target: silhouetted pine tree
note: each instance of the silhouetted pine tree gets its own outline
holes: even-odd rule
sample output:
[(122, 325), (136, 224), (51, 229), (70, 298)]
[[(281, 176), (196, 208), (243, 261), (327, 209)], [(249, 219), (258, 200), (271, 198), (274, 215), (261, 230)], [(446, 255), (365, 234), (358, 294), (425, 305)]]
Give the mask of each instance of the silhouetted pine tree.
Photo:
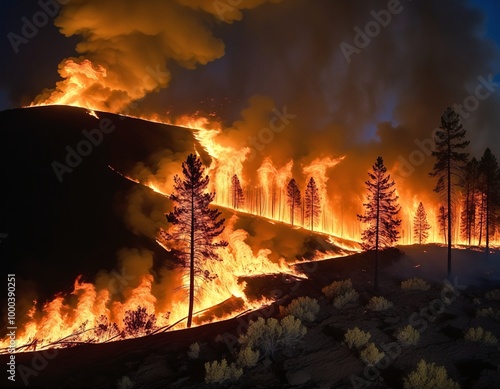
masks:
[(296, 213), (300, 210), (301, 204), (301, 196), (299, 188), (294, 178), (292, 178), (289, 182), (287, 186), (287, 203), (289, 207), (290, 213), (290, 223), (294, 226), (294, 220)]
[(167, 221), (173, 224), (172, 228), (166, 233), (166, 239), (174, 241), (177, 245), (176, 253), (179, 261), (178, 266), (188, 270), (189, 280), (189, 303), (187, 327), (191, 327), (195, 294), (195, 276), (205, 281), (213, 279), (217, 276), (212, 274), (204, 266), (204, 262), (208, 260), (220, 260), (215, 249), (227, 246), (228, 243), (224, 241), (214, 242), (215, 238), (223, 232), (225, 219), (217, 220), (221, 214), (218, 209), (210, 209), (209, 206), (215, 197), (215, 193), (205, 193), (209, 183), (209, 176), (205, 175), (201, 160), (191, 153), (182, 164), (182, 178), (177, 175), (174, 178), (174, 192), (169, 198), (176, 204), (173, 211), (166, 215)]
[(472, 239), (475, 239), (476, 223), (476, 214), (479, 208), (478, 205), (478, 186), (479, 164), (476, 158), (472, 158), (467, 164), (464, 170), (462, 179), (463, 183), (463, 194), (461, 220), (461, 233), (462, 239), (467, 240), (469, 247), (472, 243)]
[(232, 176), (231, 183), (231, 187), (232, 205), (234, 209), (238, 209), (242, 207), (244, 204), (245, 199), (241, 185), (238, 177), (236, 174)]
[(484, 216), (482, 220), (484, 221), (485, 244), (485, 248), (487, 255), (489, 252), (490, 237), (494, 235), (498, 225), (498, 220), (500, 201), (500, 173), (498, 163), (496, 158), (488, 147), (484, 153), (479, 164), (480, 178), (480, 187), (483, 194), (483, 208)]
[(437, 130), (435, 134), (435, 150), (431, 153), (437, 159), (430, 176), (438, 178), (434, 191), (443, 195), (447, 209), (448, 261), (448, 277), (451, 277), (452, 236), (452, 202), (454, 198), (454, 187), (460, 184), (460, 174), (467, 162), (468, 154), (460, 151), (466, 147), (470, 142), (463, 140), (466, 132), (461, 123), (459, 115), (451, 108), (447, 108), (441, 118), (441, 126)]
[(310, 229), (313, 231), (314, 225), (318, 222), (321, 210), (320, 211), (320, 206), (321, 206), (319, 193), (315, 181), (313, 177), (311, 177), (307, 185), (305, 195), (305, 218), (309, 220)]
[(368, 172), (369, 180), (365, 182), (368, 191), (367, 202), (363, 204), (366, 212), (362, 215), (357, 215), (358, 219), (363, 223), (368, 224), (367, 228), (362, 232), (362, 247), (366, 250), (375, 250), (375, 276), (374, 285), (377, 291), (379, 288), (379, 250), (393, 245), (399, 238), (399, 227), (402, 221), (396, 217), (401, 209), (397, 202), (398, 198), (395, 194), (394, 181), (392, 181), (383, 162), (383, 158), (379, 156), (372, 168), (374, 172)]
[(438, 222), (439, 228), (444, 240), (444, 241), (446, 245), (447, 239), (447, 234), (448, 216), (446, 208), (443, 204), (439, 207), (438, 216)]
[(418, 244), (425, 244), (428, 237), (428, 231), (431, 227), (427, 220), (426, 212), (422, 202), (420, 202), (414, 219), (413, 227), (414, 233), (414, 237), (418, 242)]

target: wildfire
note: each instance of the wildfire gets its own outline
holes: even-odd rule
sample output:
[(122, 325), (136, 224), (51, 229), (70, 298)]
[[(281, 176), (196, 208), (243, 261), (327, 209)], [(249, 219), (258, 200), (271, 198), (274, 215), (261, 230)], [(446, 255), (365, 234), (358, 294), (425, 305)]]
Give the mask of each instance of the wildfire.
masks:
[[(102, 285), (85, 282), (79, 277), (75, 280), (73, 291), (68, 295), (59, 294), (38, 309), (36, 300), (27, 316), (23, 330), (18, 331), (17, 342), (20, 351), (57, 347), (83, 342), (103, 342), (175, 328), (184, 328), (187, 302), (182, 289), (185, 275), (175, 270), (165, 270), (163, 276), (171, 281), (170, 289), (166, 291), (164, 286), (149, 273), (143, 274), (117, 292), (108, 284)], [(176, 120), (169, 120), (156, 116), (143, 119), (190, 128), (200, 145), (212, 158), (206, 172), (210, 177), (211, 190), (216, 192), (215, 202), (217, 206), (231, 208), (232, 176), (237, 175), (244, 193), (245, 202), (238, 212), (263, 217), (274, 223), (289, 223), (291, 214), (287, 202), (286, 184), (293, 178), (297, 178), (303, 182), (311, 177), (315, 179), (321, 201), (321, 215), (315, 230), (329, 237), (330, 243), (348, 252), (359, 251), (360, 229), (354, 214), (345, 217), (342, 208), (337, 206), (340, 194), (329, 194), (328, 184), (330, 171), (347, 157), (322, 156), (298, 166), (293, 159), (279, 166), (269, 156), (264, 158), (252, 177), (245, 176), (245, 165), (251, 149), (238, 147), (221, 140), (223, 133), (221, 125), (203, 117), (182, 117)], [(303, 277), (289, 266), (283, 258), (276, 262), (269, 259), (271, 251), (263, 246), (256, 254), (247, 243), (248, 232), (235, 228), (238, 215), (228, 220), (222, 238), (229, 243), (228, 248), (219, 250), (222, 261), (208, 262), (206, 270), (218, 275), (215, 280), (197, 285), (195, 312), (201, 312), (229, 299), (236, 298), (242, 302), (240, 307), (222, 315), (220, 319), (269, 304), (269, 300), (250, 301), (245, 294), (245, 282), (238, 282), (238, 277), (282, 273)], [(86, 60), (67, 60), (59, 69), (64, 80), (58, 83), (56, 89), (43, 94), (32, 105), (64, 104), (86, 108), (88, 114), (98, 118), (95, 110), (119, 111), (122, 105), (119, 92), (115, 93), (116, 103), (110, 105), (98, 96), (99, 90), (109, 88), (113, 81), (106, 69)], [(400, 198), (403, 242), (412, 243), (412, 221), (420, 199), (413, 193), (404, 192), (398, 184)], [(442, 242), (438, 222), (436, 201), (428, 200), (426, 210), (431, 227), (429, 242)], [(152, 323), (149, 329), (145, 327), (139, 332), (127, 332), (126, 318), (134, 312), (141, 316), (140, 308)], [(167, 195), (165, 181), (151, 175), (144, 182), (132, 174), (124, 177), (150, 188), (157, 193)], [(314, 260), (337, 257), (338, 253), (317, 251)], [(297, 217), (293, 228), (307, 228), (302, 204), (302, 217)], [(164, 250), (170, 250), (169, 244), (159, 236), (153, 237)], [(194, 324), (212, 320), (200, 316)], [(300, 171), (302, 177), (293, 177), (293, 171)], [(455, 241), (460, 242), (458, 228)], [(96, 93), (85, 93), (92, 87)], [(360, 210), (363, 197), (360, 193)], [(4, 341), (0, 348), (8, 346)]]

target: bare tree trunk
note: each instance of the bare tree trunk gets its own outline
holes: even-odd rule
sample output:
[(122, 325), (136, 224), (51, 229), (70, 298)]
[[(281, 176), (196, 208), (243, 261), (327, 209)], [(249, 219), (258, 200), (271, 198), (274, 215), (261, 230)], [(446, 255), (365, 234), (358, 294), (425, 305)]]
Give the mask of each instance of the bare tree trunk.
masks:
[(194, 205), (194, 189), (192, 189), (191, 194), (192, 194), (191, 199), (191, 213), (190, 246), (190, 272), (189, 295), (189, 305), (187, 327), (191, 328), (194, 303), (194, 272), (195, 274), (194, 267), (194, 236), (195, 228)]

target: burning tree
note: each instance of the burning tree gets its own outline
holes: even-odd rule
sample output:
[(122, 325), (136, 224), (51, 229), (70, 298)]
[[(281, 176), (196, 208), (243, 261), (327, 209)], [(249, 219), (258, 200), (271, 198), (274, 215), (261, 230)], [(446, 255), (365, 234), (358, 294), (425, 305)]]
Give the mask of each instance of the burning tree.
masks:
[(478, 208), (478, 185), (479, 163), (476, 158), (472, 158), (467, 164), (464, 170), (462, 180), (463, 184), (463, 194), (461, 220), (461, 234), (463, 239), (467, 240), (469, 247), (472, 243), (472, 238), (475, 238), (476, 224), (476, 215)]
[(418, 244), (422, 244), (425, 243), (428, 237), (428, 231), (431, 227), (427, 220), (426, 212), (422, 202), (420, 202), (415, 216), (413, 225), (414, 233), (414, 239), (418, 240)]
[(480, 180), (480, 185), (482, 193), (483, 204), (482, 211), (484, 216), (480, 219), (484, 221), (485, 243), (485, 248), (487, 255), (489, 252), (489, 248), (490, 236), (494, 235), (497, 226), (499, 213), (500, 199), (500, 172), (497, 160), (488, 147), (484, 153), (479, 164)]
[(435, 136), (435, 150), (431, 153), (437, 159), (430, 176), (439, 178), (434, 191), (442, 194), (446, 202), (447, 211), (448, 259), (448, 277), (451, 277), (452, 236), (452, 202), (454, 198), (454, 189), (459, 183), (461, 172), (467, 162), (468, 154), (460, 151), (466, 147), (470, 142), (463, 140), (466, 132), (462, 125), (459, 115), (451, 108), (447, 108), (441, 118), (441, 126), (437, 130)]
[(232, 205), (234, 209), (238, 209), (239, 208), (244, 204), (244, 200), (245, 200), (242, 188), (238, 177), (236, 174), (232, 176), (231, 183), (231, 187)]
[(301, 196), (299, 188), (294, 178), (292, 178), (289, 182), (287, 186), (287, 203), (290, 208), (290, 223), (294, 226), (294, 219), (295, 215), (300, 208), (301, 204)]
[(375, 270), (374, 285), (377, 291), (379, 287), (379, 250), (393, 245), (399, 238), (399, 227), (402, 221), (396, 217), (400, 210), (400, 206), (397, 204), (398, 196), (395, 195), (394, 181), (392, 181), (383, 162), (383, 158), (379, 156), (375, 164), (372, 168), (374, 172), (368, 172), (369, 180), (365, 182), (368, 190), (367, 202), (363, 204), (365, 211), (364, 215), (357, 215), (358, 219), (363, 223), (367, 223), (368, 227), (362, 232), (362, 247), (366, 250), (375, 250)]
[(178, 246), (176, 250), (180, 268), (188, 269), (189, 281), (189, 303), (187, 327), (191, 327), (194, 302), (195, 284), (195, 276), (205, 281), (213, 279), (217, 276), (212, 274), (204, 267), (204, 262), (208, 260), (220, 260), (216, 248), (225, 247), (229, 244), (224, 241), (214, 242), (215, 238), (223, 232), (225, 219), (217, 220), (222, 213), (217, 209), (210, 209), (209, 205), (215, 197), (215, 193), (205, 193), (209, 183), (209, 176), (205, 175), (201, 160), (191, 153), (182, 164), (183, 179), (177, 175), (174, 178), (174, 193), (169, 198), (176, 204), (173, 211), (166, 215), (167, 219), (173, 226), (166, 234), (166, 239), (175, 241)]
[(439, 208), (438, 217), (438, 224), (440, 232), (443, 236), (443, 238), (446, 245), (447, 239), (447, 232), (448, 218), (448, 214), (445, 206), (441, 205)]
[(311, 231), (314, 229), (314, 225), (318, 222), (320, 214), (320, 199), (319, 192), (313, 177), (311, 177), (307, 185), (305, 195), (305, 218), (309, 220)]

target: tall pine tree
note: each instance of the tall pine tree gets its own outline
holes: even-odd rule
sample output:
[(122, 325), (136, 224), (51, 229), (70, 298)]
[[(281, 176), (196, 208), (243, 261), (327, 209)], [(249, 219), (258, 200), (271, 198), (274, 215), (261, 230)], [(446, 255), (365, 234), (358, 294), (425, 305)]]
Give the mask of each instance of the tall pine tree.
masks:
[(369, 180), (365, 182), (368, 191), (367, 202), (363, 204), (366, 212), (362, 215), (357, 215), (358, 219), (363, 223), (369, 224), (362, 233), (362, 247), (366, 250), (375, 250), (375, 266), (374, 285), (376, 290), (379, 291), (379, 251), (384, 248), (392, 246), (399, 238), (399, 227), (402, 221), (396, 217), (401, 209), (397, 202), (398, 198), (395, 194), (394, 181), (392, 181), (383, 162), (383, 158), (379, 156), (372, 168), (373, 172), (368, 172)]
[(414, 235), (414, 239), (418, 241), (418, 244), (425, 244), (429, 236), (428, 231), (431, 227), (427, 220), (426, 212), (422, 202), (420, 202), (415, 216), (413, 225)]
[(290, 215), (290, 222), (293, 227), (295, 217), (301, 206), (301, 196), (299, 188), (294, 178), (292, 178), (289, 182), (287, 186), (287, 203), (289, 207)]
[(305, 218), (309, 220), (310, 228), (312, 232), (314, 229), (314, 225), (319, 221), (321, 202), (317, 186), (313, 177), (311, 177), (307, 185), (305, 195)]
[(452, 237), (452, 225), (453, 215), (452, 202), (454, 199), (454, 190), (456, 186), (460, 184), (460, 180), (461, 172), (467, 162), (468, 154), (461, 151), (470, 143), (464, 140), (466, 132), (462, 125), (459, 115), (451, 108), (447, 108), (441, 118), (441, 125), (437, 130), (435, 134), (435, 150), (431, 153), (437, 159), (430, 175), (432, 177), (437, 177), (437, 183), (434, 191), (443, 196), (447, 209), (447, 215), (448, 273), (448, 277), (451, 277)]
[(438, 224), (440, 231), (440, 232), (446, 245), (447, 242), (447, 231), (448, 219), (447, 208), (443, 205), (442, 204), (439, 208), (438, 215)]
[(232, 176), (231, 183), (231, 190), (232, 202), (232, 206), (234, 209), (238, 209), (242, 207), (244, 204), (245, 199), (244, 196), (240, 181), (237, 175), (236, 174)]
[(216, 277), (207, 270), (203, 263), (208, 260), (220, 260), (216, 248), (228, 246), (226, 241), (214, 241), (224, 230), (224, 219), (219, 219), (221, 212), (217, 209), (210, 209), (209, 206), (215, 197), (215, 193), (205, 193), (209, 183), (209, 176), (205, 175), (201, 160), (191, 153), (182, 164), (182, 178), (177, 175), (174, 178), (174, 193), (169, 197), (174, 203), (174, 210), (166, 215), (167, 221), (173, 225), (166, 234), (166, 238), (175, 242), (178, 265), (187, 271), (189, 278), (189, 303), (187, 327), (191, 327), (195, 295), (195, 276), (204, 281), (208, 281)]
[(480, 178), (480, 185), (483, 196), (483, 205), (484, 216), (485, 250), (487, 255), (489, 252), (490, 238), (494, 235), (497, 228), (499, 212), (500, 198), (500, 175), (498, 163), (496, 158), (488, 147), (484, 153), (479, 164)]
[(479, 167), (479, 163), (476, 158), (472, 158), (467, 164), (463, 172), (462, 182), (463, 190), (462, 208), (461, 217), (461, 237), (468, 242), (469, 247), (472, 245), (472, 240), (475, 239), (476, 223), (476, 215), (479, 208), (478, 206), (479, 198), (478, 192), (479, 188), (478, 183)]

